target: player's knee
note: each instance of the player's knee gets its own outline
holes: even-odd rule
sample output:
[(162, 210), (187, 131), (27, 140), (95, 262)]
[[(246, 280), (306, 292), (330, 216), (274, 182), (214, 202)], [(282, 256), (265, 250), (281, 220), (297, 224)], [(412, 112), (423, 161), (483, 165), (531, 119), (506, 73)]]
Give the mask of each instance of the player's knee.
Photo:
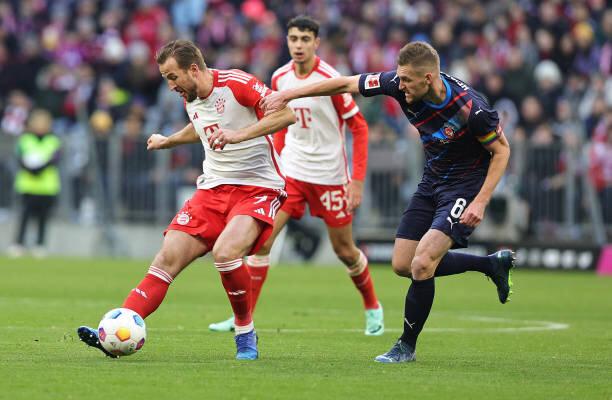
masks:
[(358, 249), (351, 243), (344, 243), (333, 246), (333, 249), (336, 255), (344, 264), (348, 266), (353, 265), (359, 260), (360, 254)]
[(172, 253), (162, 248), (156, 255), (153, 261), (152, 265), (164, 271), (169, 273), (173, 276), (176, 274), (177, 264), (176, 256), (175, 258)]
[(425, 255), (416, 255), (413, 259), (411, 265), (411, 273), (413, 278), (419, 280), (427, 279), (433, 276), (434, 268), (434, 264), (433, 260), (429, 257)]
[(394, 273), (398, 275), (399, 276), (411, 278), (411, 270), (410, 265), (407, 265), (403, 263), (397, 262), (396, 260), (392, 260), (392, 266)]
[(242, 257), (242, 255), (235, 249), (231, 246), (226, 244), (222, 244), (217, 242), (213, 248), (212, 253), (214, 261), (219, 263), (232, 261)]

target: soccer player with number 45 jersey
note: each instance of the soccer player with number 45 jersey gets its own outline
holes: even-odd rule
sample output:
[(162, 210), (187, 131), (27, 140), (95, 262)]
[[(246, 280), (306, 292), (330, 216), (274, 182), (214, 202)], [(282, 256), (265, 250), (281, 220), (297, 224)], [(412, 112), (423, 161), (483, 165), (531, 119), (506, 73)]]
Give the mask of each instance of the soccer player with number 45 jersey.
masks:
[[(190, 123), (184, 128), (169, 136), (154, 134), (147, 141), (148, 150), (168, 149), (182, 144), (201, 143), (205, 154), (203, 166), (204, 173), (198, 178), (196, 191), (174, 218), (166, 230), (163, 244), (143, 280), (130, 293), (122, 307), (133, 310), (145, 318), (156, 310), (163, 300), (173, 280), (196, 259), (210, 251), (236, 318), (236, 358), (240, 360), (255, 360), (259, 355), (251, 308), (251, 278), (248, 267), (243, 263), (243, 256), (256, 253), (271, 234), (275, 214), (286, 198), (285, 184), (269, 134), (284, 128), (295, 122), (294, 114), (289, 108), (264, 116), (259, 104), (272, 91), (255, 77), (239, 70), (218, 70), (208, 68), (200, 51), (191, 41), (175, 40), (165, 45), (158, 53), (156, 59), (162, 77), (166, 79), (169, 87), (183, 98)], [(100, 344), (97, 330), (82, 325), (77, 331), (81, 340), (111, 356)], [(231, 133), (232, 141), (217, 137), (222, 133)]]
[(416, 341), (430, 313), (434, 297), (434, 277), (457, 274), (467, 271), (478, 271), (492, 279), (496, 286), (500, 303), (506, 303), (511, 293), (511, 270), (514, 266), (514, 256), (511, 250), (502, 250), (490, 256), (480, 256), (448, 251), (452, 248), (466, 247), (468, 237), (481, 220), (494, 189), (505, 171), (510, 155), (509, 145), (500, 126), (497, 112), (491, 109), (483, 97), (462, 81), (440, 71), (439, 56), (433, 47), (423, 42), (412, 42), (400, 49), (397, 70), (334, 78), (312, 85), (272, 94), (261, 102), (267, 113), (283, 108), (287, 103), (304, 97), (333, 95), (341, 93), (360, 93), (365, 96), (385, 95), (392, 97), (398, 102), (409, 121), (419, 132), (426, 156), (426, 160), (423, 177), (399, 223), (392, 258), (393, 269), (399, 275), (413, 279), (405, 299), (402, 335), (388, 352), (376, 357), (375, 361), (387, 363), (409, 362), (416, 360)]
[[(324, 220), (335, 253), (346, 267), (348, 274), (361, 295), (365, 311), (365, 335), (373, 336), (382, 335), (384, 331), (383, 310), (376, 296), (366, 256), (355, 246), (352, 235), (352, 212), (360, 205), (367, 162), (367, 148), (368, 126), (350, 94), (346, 93), (323, 97), (298, 99), (289, 103), (297, 118), (297, 122), (274, 135), (274, 144), (281, 157), (283, 168), (287, 178), (287, 200), (280, 210), (274, 222), (274, 232), (257, 254), (248, 257), (247, 262), (252, 276), (252, 302), (254, 308), (270, 264), (269, 255), (274, 239), (290, 218), (302, 218), (307, 204), (311, 214)], [(318, 36), (319, 24), (309, 17), (299, 16), (288, 22), (287, 42), (292, 61), (275, 71), (272, 77), (272, 90), (282, 90), (300, 87), (340, 76), (336, 70), (314, 54), (321, 40)], [(353, 165), (352, 178), (349, 174), (345, 145), (345, 125), (351, 129), (353, 140)], [(234, 329), (234, 317), (208, 326), (212, 331), (228, 331)]]

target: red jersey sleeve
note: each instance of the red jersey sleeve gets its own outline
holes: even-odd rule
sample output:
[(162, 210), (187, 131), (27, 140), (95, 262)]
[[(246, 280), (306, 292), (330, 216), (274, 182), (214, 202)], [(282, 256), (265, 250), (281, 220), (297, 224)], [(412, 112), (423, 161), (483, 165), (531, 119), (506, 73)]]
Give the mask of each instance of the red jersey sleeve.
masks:
[(353, 138), (352, 177), (355, 180), (363, 181), (366, 175), (368, 152), (368, 126), (366, 120), (358, 110), (357, 113), (351, 117), (346, 121), (352, 133)]
[(332, 101), (335, 109), (339, 117), (343, 120), (347, 120), (360, 111), (351, 94), (347, 93), (340, 94), (331, 96)]
[(368, 143), (368, 125), (360, 111), (351, 94), (345, 93), (331, 96), (333, 104), (340, 121), (345, 120), (351, 131), (353, 136), (353, 158), (352, 179), (363, 181), (365, 178), (367, 165)]
[(249, 80), (245, 83), (238, 80), (228, 80), (227, 85), (229, 86), (238, 102), (245, 107), (254, 108), (258, 119), (263, 118), (264, 113), (260, 106), (260, 102), (262, 98), (268, 95), (272, 92), (267, 86), (254, 76), (249, 75)]

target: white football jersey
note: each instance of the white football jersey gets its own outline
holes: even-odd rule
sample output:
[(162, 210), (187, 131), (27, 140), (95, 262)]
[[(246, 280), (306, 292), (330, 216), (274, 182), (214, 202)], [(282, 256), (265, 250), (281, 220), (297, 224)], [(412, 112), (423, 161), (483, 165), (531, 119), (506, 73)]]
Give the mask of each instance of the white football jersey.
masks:
[[(345, 184), (350, 180), (350, 176), (345, 148), (345, 120), (358, 113), (359, 109), (349, 93), (339, 95), (316, 97), (308, 97), (292, 100), (288, 104), (293, 110), (298, 121), (289, 127), (285, 139), (285, 146), (281, 153), (283, 171), (286, 175), (295, 179), (317, 184), (330, 185), (338, 185)], [(293, 61), (275, 71), (272, 77), (272, 89), (278, 91), (297, 88), (341, 75), (332, 67), (316, 56), (314, 68), (310, 74), (305, 77), (300, 78), (296, 75)]]
[(285, 189), (285, 180), (280, 168), (280, 161), (274, 149), (270, 135), (259, 137), (235, 144), (228, 144), (221, 150), (212, 150), (208, 143), (208, 138), (215, 130), (222, 128), (237, 130), (252, 125), (264, 116), (259, 106), (260, 100), (272, 91), (255, 77), (240, 70), (213, 70), (213, 91), (205, 98), (197, 98), (193, 101), (185, 103), (186, 112), (201, 140), (205, 153), (205, 159), (203, 163), (203, 173), (197, 180), (197, 189), (208, 189), (224, 184), (257, 186), (275, 189)]

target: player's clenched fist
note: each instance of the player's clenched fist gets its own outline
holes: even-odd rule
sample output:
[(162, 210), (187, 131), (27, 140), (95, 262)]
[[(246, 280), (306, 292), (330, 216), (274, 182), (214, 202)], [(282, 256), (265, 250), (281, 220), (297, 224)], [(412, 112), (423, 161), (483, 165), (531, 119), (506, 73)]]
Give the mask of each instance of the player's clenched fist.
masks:
[(167, 137), (159, 134), (153, 134), (148, 138), (147, 143), (147, 150), (152, 150), (163, 149), (167, 147)]

